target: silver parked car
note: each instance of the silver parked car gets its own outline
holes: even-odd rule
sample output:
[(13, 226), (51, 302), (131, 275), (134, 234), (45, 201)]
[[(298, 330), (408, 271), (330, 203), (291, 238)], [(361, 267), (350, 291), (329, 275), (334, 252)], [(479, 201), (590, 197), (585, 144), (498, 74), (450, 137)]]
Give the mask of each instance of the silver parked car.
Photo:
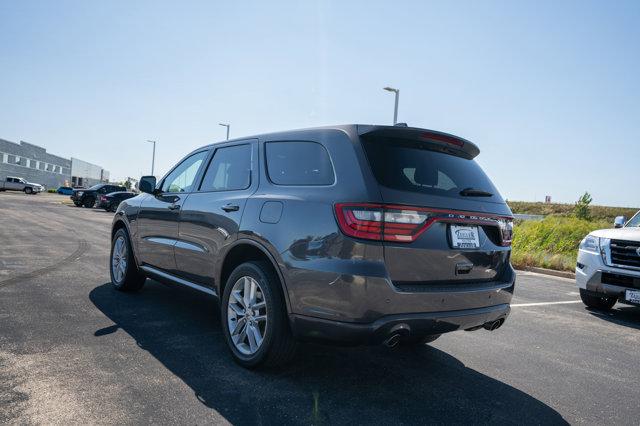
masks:
[(35, 183), (27, 182), (25, 179), (17, 177), (7, 177), (4, 182), (0, 182), (0, 191), (10, 190), (13, 191), (21, 191), (27, 194), (36, 194), (45, 190), (45, 186)]

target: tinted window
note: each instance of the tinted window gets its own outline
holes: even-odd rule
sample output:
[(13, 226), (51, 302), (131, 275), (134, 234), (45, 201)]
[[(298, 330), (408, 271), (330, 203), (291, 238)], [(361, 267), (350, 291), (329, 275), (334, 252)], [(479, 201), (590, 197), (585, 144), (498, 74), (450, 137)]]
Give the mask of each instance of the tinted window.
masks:
[(249, 144), (221, 148), (217, 149), (213, 157), (207, 170), (200, 188), (201, 191), (226, 191), (247, 189), (250, 185), (252, 148)]
[(375, 138), (363, 140), (366, 153), (374, 174), (379, 183), (384, 186), (393, 189), (431, 194), (466, 198), (459, 193), (464, 189), (472, 188), (495, 195), (477, 198), (481, 200), (496, 201), (501, 199), (495, 187), (477, 163), (473, 160), (467, 159), (441, 152), (430, 150), (428, 146), (419, 141)]
[(334, 170), (327, 151), (321, 144), (313, 142), (295, 141), (271, 142), (265, 144), (268, 176), (273, 183), (281, 185), (330, 185), (334, 183)]
[(194, 181), (199, 169), (207, 155), (207, 151), (202, 151), (192, 155), (184, 160), (164, 179), (161, 189), (164, 192), (191, 192)]

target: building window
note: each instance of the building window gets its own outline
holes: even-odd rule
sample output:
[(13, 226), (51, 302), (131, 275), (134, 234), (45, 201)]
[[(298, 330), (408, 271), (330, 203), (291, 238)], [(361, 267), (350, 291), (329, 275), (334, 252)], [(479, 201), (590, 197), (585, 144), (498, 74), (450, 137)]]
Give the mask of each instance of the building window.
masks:
[(16, 156), (14, 162), (15, 164), (20, 165), (21, 159), (19, 156)]

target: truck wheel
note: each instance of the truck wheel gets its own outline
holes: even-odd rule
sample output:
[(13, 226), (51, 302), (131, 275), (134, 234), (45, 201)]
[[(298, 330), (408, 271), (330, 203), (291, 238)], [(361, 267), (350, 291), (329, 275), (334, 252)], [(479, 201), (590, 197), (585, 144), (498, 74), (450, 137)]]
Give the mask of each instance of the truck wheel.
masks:
[(609, 310), (617, 303), (617, 298), (609, 296), (597, 296), (590, 293), (583, 289), (580, 289), (580, 296), (584, 304), (588, 307), (603, 310)]
[(27, 187), (24, 189), (25, 194), (32, 194), (33, 190), (31, 189), (33, 188)]
[(122, 291), (137, 291), (141, 289), (145, 282), (146, 278), (138, 269), (133, 255), (133, 251), (130, 242), (129, 237), (125, 229), (119, 229), (115, 234), (112, 240), (110, 262), (110, 270), (111, 280), (116, 289)]
[(91, 208), (93, 207), (95, 203), (95, 200), (96, 199), (88, 197), (90, 198), (86, 198), (83, 202), (83, 206), (86, 208)]
[(245, 368), (255, 368), (261, 366), (273, 367), (285, 364), (293, 358), (297, 346), (289, 326), (284, 298), (279, 280), (267, 263), (260, 261), (251, 261), (239, 265), (231, 274), (226, 283), (221, 304), (221, 313), (223, 332), (227, 344), (235, 361)]

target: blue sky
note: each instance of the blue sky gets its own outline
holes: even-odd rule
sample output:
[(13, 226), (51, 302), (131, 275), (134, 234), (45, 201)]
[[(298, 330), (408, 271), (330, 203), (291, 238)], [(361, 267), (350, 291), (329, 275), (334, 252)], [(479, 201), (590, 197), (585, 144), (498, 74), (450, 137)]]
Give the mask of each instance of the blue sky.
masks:
[(114, 178), (137, 176), (150, 170), (151, 146), (144, 140), (158, 140), (156, 173), (162, 173), (190, 149), (225, 138), (220, 122), (232, 122), (231, 137), (277, 130), (350, 122), (384, 124), (392, 121), (393, 95), (382, 90), (387, 84), (401, 89), (399, 119), (414, 126), (451, 132), (476, 142), (482, 151), (478, 160), (505, 197), (514, 200), (542, 200), (547, 193), (556, 201), (574, 201), (587, 189), (597, 204), (640, 206), (640, 190), (637, 184), (640, 154), (640, 1), (461, 2), (307, 2), (7, 1), (0, 3), (0, 138), (39, 144), (56, 154), (77, 157), (105, 166)]

